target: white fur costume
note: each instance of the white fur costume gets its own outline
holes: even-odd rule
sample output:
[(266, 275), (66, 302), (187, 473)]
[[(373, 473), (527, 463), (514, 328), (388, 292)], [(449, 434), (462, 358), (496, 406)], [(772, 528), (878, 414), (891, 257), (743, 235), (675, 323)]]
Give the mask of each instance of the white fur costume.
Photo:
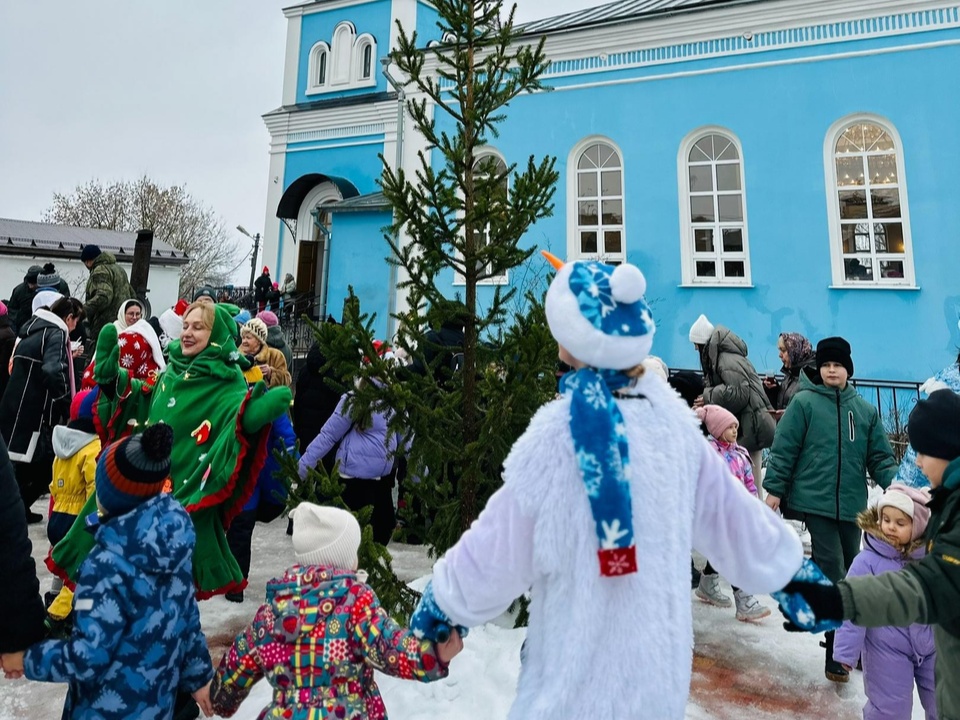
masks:
[(500, 615), (514, 598), (533, 588), (525, 657), (510, 720), (561, 720), (565, 718), (683, 718), (689, 690), (693, 648), (689, 555), (691, 546), (707, 555), (720, 573), (749, 593), (767, 593), (784, 587), (800, 566), (804, 553), (796, 534), (731, 476), (724, 462), (701, 436), (696, 418), (670, 387), (658, 377), (647, 375), (628, 391), (646, 397), (617, 400), (628, 430), (633, 520), (639, 571), (622, 577), (600, 577), (594, 520), (574, 453), (567, 397), (542, 407), (505, 462), (504, 487), (496, 493), (474, 525), (434, 567), (433, 590), (437, 604), (457, 625), (474, 626)]

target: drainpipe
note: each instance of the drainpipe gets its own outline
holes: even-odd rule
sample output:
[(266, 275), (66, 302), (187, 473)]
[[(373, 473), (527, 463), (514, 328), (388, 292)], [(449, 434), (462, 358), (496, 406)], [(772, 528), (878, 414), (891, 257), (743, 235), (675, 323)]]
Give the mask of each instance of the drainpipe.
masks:
[[(394, 172), (398, 172), (402, 166), (404, 133), (405, 109), (405, 93), (404, 86), (395, 79), (389, 72), (390, 61), (389, 57), (383, 57), (381, 61), (383, 75), (392, 88), (396, 91), (398, 107), (397, 114), (396, 157), (395, 161)], [(391, 263), (389, 281), (390, 293), (388, 301), (387, 338), (392, 342), (396, 329), (396, 322), (394, 315), (397, 309), (397, 297), (398, 267)], [(395, 237), (395, 242), (399, 243), (399, 237)]]

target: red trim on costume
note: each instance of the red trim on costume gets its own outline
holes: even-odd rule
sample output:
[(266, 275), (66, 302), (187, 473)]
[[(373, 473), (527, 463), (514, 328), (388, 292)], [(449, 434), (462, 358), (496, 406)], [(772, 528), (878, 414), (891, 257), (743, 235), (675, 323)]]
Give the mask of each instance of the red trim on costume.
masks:
[(636, 547), (633, 545), (625, 548), (620, 548), (602, 549), (598, 551), (601, 575), (605, 577), (614, 577), (634, 573), (638, 570), (636, 558)]
[(64, 570), (52, 559), (52, 547), (45, 561), (46, 566), (56, 577), (60, 578), (63, 582), (71, 591), (75, 591), (76, 586), (74, 581), (71, 580), (65, 570)]
[(245, 579), (240, 582), (232, 582), (225, 586), (211, 591), (203, 591), (197, 590), (195, 596), (198, 601), (201, 601), (209, 599), (218, 595), (234, 592), (240, 592), (244, 590), (249, 582)]

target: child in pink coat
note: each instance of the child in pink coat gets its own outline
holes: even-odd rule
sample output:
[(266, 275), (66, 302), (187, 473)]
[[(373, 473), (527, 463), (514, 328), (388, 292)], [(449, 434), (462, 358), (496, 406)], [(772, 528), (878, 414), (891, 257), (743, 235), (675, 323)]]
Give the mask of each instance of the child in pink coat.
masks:
[[(719, 405), (709, 404), (695, 409), (695, 412), (710, 434), (710, 444), (725, 461), (730, 471), (754, 497), (759, 497), (753, 474), (749, 451), (737, 443), (739, 423), (733, 414)], [(694, 593), (701, 601), (721, 607), (730, 607), (732, 600), (719, 588), (719, 575), (708, 561), (701, 575), (700, 582)], [(759, 603), (754, 596), (733, 586), (737, 620), (754, 623), (770, 615), (770, 610)]]

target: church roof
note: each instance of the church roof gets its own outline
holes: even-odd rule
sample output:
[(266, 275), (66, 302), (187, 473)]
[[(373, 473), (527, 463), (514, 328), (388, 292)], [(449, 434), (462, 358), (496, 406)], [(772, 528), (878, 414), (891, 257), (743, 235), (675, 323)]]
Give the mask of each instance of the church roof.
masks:
[(566, 31), (589, 26), (617, 23), (636, 19), (672, 15), (700, 11), (720, 7), (753, 3), (761, 0), (619, 0), (607, 4), (538, 20), (521, 25), (517, 29), (524, 35)]

